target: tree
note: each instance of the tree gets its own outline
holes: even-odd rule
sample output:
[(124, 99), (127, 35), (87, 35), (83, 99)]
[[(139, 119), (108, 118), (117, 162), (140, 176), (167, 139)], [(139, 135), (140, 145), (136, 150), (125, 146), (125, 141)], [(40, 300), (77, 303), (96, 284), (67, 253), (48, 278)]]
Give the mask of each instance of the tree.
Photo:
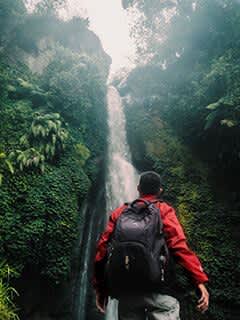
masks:
[(36, 5), (34, 0), (24, 0), (25, 4), (31, 9), (35, 8), (34, 9), (35, 13), (41, 15), (54, 15), (56, 12), (56, 10), (65, 4), (66, 0), (40, 0)]
[(16, 27), (17, 26), (22, 22), (25, 16), (26, 12), (26, 10), (24, 4), (22, 0), (11, 0), (7, 1), (3, 0), (0, 0), (0, 28), (1, 32), (0, 37), (0, 52), (10, 43), (12, 38), (14, 35)]

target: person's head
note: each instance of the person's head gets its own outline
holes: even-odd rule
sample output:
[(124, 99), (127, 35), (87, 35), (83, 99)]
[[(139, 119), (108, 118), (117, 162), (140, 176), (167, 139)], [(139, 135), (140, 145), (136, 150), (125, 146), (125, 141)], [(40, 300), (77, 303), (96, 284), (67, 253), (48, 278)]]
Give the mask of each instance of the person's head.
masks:
[(152, 194), (150, 195), (155, 195), (159, 196), (162, 192), (163, 190), (161, 187), (161, 180), (160, 175), (153, 171), (146, 171), (141, 174), (140, 177), (139, 183), (137, 188), (140, 194), (140, 196), (145, 195)]

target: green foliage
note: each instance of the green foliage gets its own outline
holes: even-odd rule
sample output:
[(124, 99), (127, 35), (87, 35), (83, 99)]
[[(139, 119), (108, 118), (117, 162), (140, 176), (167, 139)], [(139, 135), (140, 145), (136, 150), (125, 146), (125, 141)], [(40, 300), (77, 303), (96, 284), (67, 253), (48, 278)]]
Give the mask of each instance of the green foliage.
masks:
[(51, 15), (55, 14), (56, 10), (65, 4), (66, 1), (64, 0), (41, 0), (37, 5), (35, 9), (36, 12), (41, 15)]
[(1, 280), (3, 280), (7, 279), (9, 281), (10, 278), (19, 276), (19, 274), (4, 261), (3, 260), (0, 264), (0, 276)]
[(0, 27), (1, 31), (0, 40), (0, 49), (8, 44), (12, 38), (11, 35), (17, 25), (21, 23), (26, 12), (24, 4), (22, 0), (11, 0), (7, 1), (3, 0), (0, 0)]
[[(210, 277), (211, 302), (209, 314), (206, 319), (231, 319), (231, 309), (226, 306), (219, 308), (223, 297), (229, 304), (239, 306), (236, 298), (239, 294), (239, 290), (236, 285), (238, 275), (236, 271), (239, 259), (239, 254), (237, 249), (238, 243), (231, 233), (235, 221), (234, 204), (230, 208), (230, 203), (226, 196), (222, 197), (217, 193), (211, 185), (211, 171), (193, 155), (191, 150), (180, 141), (166, 122), (157, 117), (154, 109), (150, 112), (145, 109), (145, 104), (135, 103), (127, 108), (127, 119), (128, 137), (133, 154), (134, 163), (140, 171), (155, 170), (161, 175), (165, 192), (164, 196), (174, 207), (187, 235), (190, 246), (198, 255)], [(198, 319), (193, 302), (192, 287), (181, 269), (177, 268), (178, 287), (180, 288), (179, 297), (182, 301), (183, 311), (188, 306), (184, 319)], [(218, 239), (221, 239), (221, 246)]]
[(105, 142), (105, 138), (107, 134), (107, 127), (105, 103), (106, 87), (103, 80), (102, 75), (97, 65), (88, 56), (76, 54), (60, 47), (56, 54), (55, 60), (48, 66), (43, 75), (43, 86), (49, 93), (50, 100), (53, 106), (53, 112), (59, 112), (66, 121), (74, 125), (74, 131), (71, 132), (75, 140), (75, 144), (79, 143), (79, 136), (84, 145), (90, 150), (91, 154), (87, 165), (91, 166), (90, 172), (91, 179), (95, 179), (95, 173), (98, 167), (94, 159), (98, 158), (101, 160), (104, 156), (104, 151), (106, 147)]
[(34, 119), (31, 125), (30, 131), (28, 135), (22, 136), (20, 140), (21, 144), (26, 146), (31, 145), (38, 147), (40, 153), (44, 154), (45, 158), (50, 160), (54, 158), (55, 156), (60, 154), (65, 148), (67, 139), (68, 139), (68, 134), (67, 130), (62, 127), (62, 122), (58, 113), (43, 114), (39, 113), (34, 113)]
[(60, 115), (58, 113), (46, 114), (36, 113), (32, 114), (34, 119), (31, 125), (30, 129), (28, 133), (23, 135), (20, 139), (20, 144), (28, 149), (24, 150), (16, 150), (10, 153), (10, 158), (14, 160), (22, 172), (24, 168), (40, 168), (41, 172), (44, 172), (45, 160), (53, 160), (57, 156), (59, 157), (62, 152), (65, 148), (66, 141), (68, 138), (68, 132), (62, 127), (62, 123), (60, 119)]
[[(16, 163), (16, 167), (23, 170), (16, 170), (13, 176), (6, 173), (7, 177), (1, 187), (0, 198), (1, 213), (0, 218), (0, 258), (4, 259), (20, 273), (29, 266), (38, 271), (40, 275), (46, 276), (58, 283), (70, 277), (72, 249), (77, 238), (78, 214), (80, 207), (90, 187), (90, 178), (95, 181), (99, 168), (97, 160), (103, 151), (105, 144), (104, 129), (106, 117), (102, 118), (105, 112), (104, 99), (98, 100), (98, 96), (92, 96), (90, 101), (99, 101), (95, 105), (91, 104), (91, 114), (87, 114), (79, 108), (79, 119), (76, 115), (75, 121), (69, 121), (68, 112), (62, 112), (68, 91), (61, 89), (61, 98), (56, 106), (52, 104), (59, 92), (56, 87), (56, 93), (50, 92), (46, 106), (37, 109), (31, 99), (31, 94), (21, 95), (6, 95), (0, 99), (1, 132), (0, 139), (2, 149), (10, 153)], [(31, 91), (37, 87), (41, 90), (42, 80), (46, 81), (45, 75), (40, 82), (25, 71), (20, 80), (22, 86)], [(97, 78), (97, 69), (89, 67), (86, 71), (89, 78), (89, 83), (82, 82), (81, 94), (86, 96), (92, 93), (91, 78), (101, 82), (101, 77)], [(6, 72), (3, 85), (9, 91), (9, 83), (17, 87), (19, 83), (19, 75)], [(63, 58), (62, 70), (68, 70), (67, 59)], [(68, 125), (67, 130), (62, 126), (68, 117)], [(56, 69), (50, 77), (55, 77)], [(69, 100), (70, 115), (72, 107)], [(94, 123), (89, 120), (95, 118)], [(101, 83), (95, 85), (102, 87)], [(81, 169), (84, 164), (85, 171)], [(104, 98), (104, 90), (102, 94)]]
[[(45, 279), (54, 285), (68, 281), (72, 275), (72, 254), (79, 236), (78, 232), (80, 225), (84, 220), (80, 210), (92, 184), (97, 178), (102, 167), (105, 155), (107, 130), (105, 101), (106, 91), (106, 76), (110, 59), (103, 51), (99, 39), (88, 28), (88, 20), (83, 18), (75, 18), (69, 21), (63, 21), (57, 18), (55, 10), (63, 1), (41, 1), (33, 14), (27, 14), (22, 1), (12, 0), (8, 2), (0, 0), (0, 24), (1, 28), (0, 43), (0, 150), (0, 177), (5, 176), (0, 189), (0, 259), (17, 270), (20, 277), (29, 269), (34, 270), (35, 275)], [(53, 55), (42, 74), (32, 74), (28, 67), (21, 62), (22, 57), (30, 55), (35, 58), (42, 53), (39, 49), (39, 42), (50, 38)], [(1, 282), (1, 265), (0, 268), (0, 318), (4, 320), (17, 319), (16, 310), (11, 302), (15, 295), (14, 290), (5, 280)]]
[(36, 82), (31, 79), (26, 80), (21, 78), (17, 78), (17, 79), (10, 80), (8, 85), (7, 88), (8, 96), (12, 99), (18, 100), (21, 99), (30, 99), (35, 107), (38, 107), (43, 105), (46, 104), (47, 100), (47, 95), (36, 83)]
[[(235, 230), (239, 222), (238, 209), (239, 205), (240, 151), (239, 138), (240, 129), (239, 122), (239, 45), (240, 37), (239, 30), (240, 5), (235, 1), (200, 1), (192, 7), (192, 1), (149, 1), (124, 1), (130, 5), (135, 4), (143, 15), (134, 27), (133, 32), (139, 46), (139, 60), (148, 64), (139, 66), (130, 73), (125, 84), (121, 83), (121, 95), (130, 95), (132, 103), (127, 109), (128, 121), (128, 133), (135, 163), (140, 170), (149, 170), (154, 169), (162, 175), (168, 199), (174, 204), (192, 247), (199, 255), (210, 277), (211, 304), (207, 319), (233, 319), (239, 309), (239, 303), (236, 299), (240, 292), (237, 285), (239, 253), (237, 249), (239, 238)], [(195, 312), (191, 297), (182, 300), (183, 319), (200, 319)], [(179, 273), (180, 284), (187, 288), (186, 282)], [(167, 4), (173, 4), (173, 10), (166, 8)], [(168, 21), (164, 21), (167, 13), (169, 14)]]
[(79, 166), (76, 160), (70, 154), (58, 163), (57, 167), (46, 166), (44, 174), (40, 175), (36, 173), (26, 171), (24, 175), (16, 172), (14, 176), (6, 181), (3, 185), (0, 192), (1, 216), (1, 248), (1, 256), (7, 258), (8, 262), (21, 272), (26, 265), (30, 265), (34, 268), (39, 270), (39, 273), (47, 275), (56, 281), (62, 281), (69, 276), (72, 248), (74, 242), (77, 236), (76, 232), (77, 228), (78, 216), (79, 207), (89, 188), (89, 181), (87, 177)]
[[(225, 125), (230, 128), (234, 127), (239, 125), (240, 113), (239, 103), (240, 101), (240, 93), (238, 84), (240, 77), (240, 69), (236, 61), (237, 57), (236, 56), (237, 52), (234, 50), (228, 50), (225, 54), (221, 56), (212, 63), (210, 71), (203, 79), (203, 85), (208, 91), (212, 88), (218, 88), (220, 83), (221, 89), (221, 94), (220, 92), (216, 95), (219, 99), (215, 102), (208, 105), (206, 108), (212, 112), (206, 117), (207, 123), (206, 121), (205, 129), (209, 129), (216, 126)], [(209, 121), (210, 118), (213, 121)]]
[[(102, 71), (89, 56), (77, 54), (56, 45), (56, 55), (42, 76), (32, 75), (30, 71), (20, 63), (13, 64), (8, 62), (5, 56), (0, 54), (0, 87), (1, 91), (0, 102), (0, 141), (1, 149), (0, 174), (5, 176), (0, 189), (0, 259), (4, 260), (22, 275), (25, 270), (29, 268), (33, 269), (39, 278), (44, 277), (56, 284), (69, 280), (72, 266), (72, 253), (78, 237), (79, 223), (84, 220), (79, 215), (81, 206), (86, 197), (92, 182), (96, 180), (103, 162), (106, 143), (106, 120), (105, 99), (106, 89)], [(0, 295), (3, 299), (0, 303), (0, 319), (18, 319), (2, 316), (1, 312), (6, 312), (7, 304), (8, 294), (14, 294), (13, 290), (2, 281), (0, 288)], [(13, 168), (10, 163), (14, 164), (14, 175), (10, 174)], [(7, 158), (10, 153), (11, 162)], [(9, 304), (14, 312), (13, 305)], [(12, 45), (17, 44), (12, 40)], [(80, 28), (86, 28), (85, 24)]]
[(5, 171), (8, 171), (13, 174), (14, 173), (14, 169), (12, 164), (7, 158), (6, 154), (4, 152), (0, 152), (0, 186), (1, 186), (3, 178)]
[[(61, 111), (62, 115), (71, 121), (79, 121), (79, 119), (86, 119), (87, 113), (96, 108), (98, 103), (103, 103), (105, 91), (100, 73), (98, 68), (88, 56), (77, 54), (65, 49), (60, 48), (54, 60), (46, 70), (43, 76), (45, 81), (45, 85), (51, 96), (53, 104), (56, 109)], [(88, 87), (89, 92), (85, 91)]]
[(44, 172), (44, 162), (45, 158), (44, 155), (43, 155), (35, 149), (34, 148), (30, 148), (24, 151), (18, 150), (17, 150), (13, 152), (10, 154), (10, 158), (14, 161), (15, 161), (21, 171), (23, 171), (25, 167), (26, 168), (40, 168), (41, 172)]
[(81, 143), (80, 144), (76, 144), (75, 148), (76, 152), (79, 157), (79, 162), (81, 166), (84, 166), (85, 162), (89, 159), (90, 155), (90, 151), (86, 146)]
[[(128, 5), (135, 4), (145, 18), (143, 23), (139, 20), (132, 31), (143, 45), (147, 64), (138, 67), (131, 72), (125, 85), (121, 90), (124, 95), (128, 93), (144, 101), (146, 110), (155, 110), (155, 114), (167, 121), (182, 138), (198, 152), (199, 157), (208, 162), (215, 172), (220, 175), (222, 170), (228, 173), (230, 185), (233, 178), (235, 185), (240, 174), (239, 167), (239, 132), (240, 128), (239, 93), (239, 44), (240, 35), (239, 30), (240, 5), (235, 1), (196, 1), (193, 7), (193, 1), (176, 1), (154, 2), (137, 1), (129, 2)], [(147, 29), (143, 32), (139, 32), (138, 27)], [(143, 63), (143, 52), (139, 57)], [(141, 42), (142, 37), (147, 40)], [(170, 3), (172, 8), (167, 8)], [(233, 167), (235, 171), (232, 175)]]
[(16, 307), (13, 302), (14, 296), (19, 295), (13, 287), (9, 286), (9, 279), (14, 276), (18, 276), (17, 272), (13, 269), (8, 266), (5, 262), (1, 262), (0, 265), (0, 318), (4, 320), (19, 320), (19, 318), (16, 313), (18, 311)]

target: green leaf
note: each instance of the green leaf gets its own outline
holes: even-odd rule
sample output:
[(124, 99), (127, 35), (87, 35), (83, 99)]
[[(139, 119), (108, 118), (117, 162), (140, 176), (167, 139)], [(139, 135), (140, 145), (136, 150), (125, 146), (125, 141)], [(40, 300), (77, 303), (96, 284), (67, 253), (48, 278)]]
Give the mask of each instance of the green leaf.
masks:
[(2, 159), (6, 157), (6, 154), (3, 152), (1, 152), (0, 155), (0, 159)]
[(238, 125), (238, 122), (234, 120), (228, 119), (224, 119), (220, 121), (221, 125), (224, 125), (228, 127), (233, 127)]
[(6, 162), (8, 168), (12, 175), (14, 173), (14, 169), (13, 166), (9, 160), (4, 161)]
[(206, 118), (206, 123), (204, 127), (204, 130), (207, 130), (212, 127), (214, 123), (215, 123), (217, 119), (219, 114), (218, 111), (218, 110), (211, 112)]
[(40, 169), (42, 173), (44, 173), (45, 167), (43, 163), (40, 165)]
[(214, 110), (220, 106), (221, 104), (218, 102), (220, 101), (213, 103), (208, 105), (206, 108), (210, 110)]
[(40, 160), (40, 157), (35, 156), (33, 159), (33, 163), (34, 163), (37, 168)]

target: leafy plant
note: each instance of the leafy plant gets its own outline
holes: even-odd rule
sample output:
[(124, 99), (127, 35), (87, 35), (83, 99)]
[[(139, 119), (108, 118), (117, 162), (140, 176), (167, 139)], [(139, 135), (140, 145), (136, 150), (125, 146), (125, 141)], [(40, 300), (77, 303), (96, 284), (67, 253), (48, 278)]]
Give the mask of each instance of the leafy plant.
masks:
[[(106, 89), (106, 80), (110, 59), (101, 48), (100, 42), (88, 29), (84, 18), (65, 22), (52, 16), (56, 1), (43, 1), (33, 15), (26, 13), (18, 19), (11, 19), (20, 12), (14, 3), (23, 3), (22, 0), (9, 0), (10, 4), (0, 0), (0, 24), (2, 33), (0, 39), (0, 150), (4, 150), (8, 156), (11, 150), (11, 162), (17, 172), (13, 175), (7, 174), (0, 189), (0, 261), (4, 259), (19, 272), (21, 277), (25, 276), (25, 270), (30, 268), (36, 280), (44, 278), (51, 286), (68, 281), (71, 276), (73, 251), (76, 242), (84, 236), (85, 213), (81, 208), (93, 180), (98, 178), (97, 174), (101, 168), (100, 164), (105, 154), (107, 123), (105, 103)], [(22, 62), (22, 58), (32, 54), (32, 61), (44, 52), (38, 46), (45, 39), (51, 38), (52, 55), (43, 63), (42, 74), (34, 73)], [(8, 285), (6, 277), (0, 284), (0, 295), (6, 300), (0, 300), (0, 320), (14, 319), (14, 313), (9, 313), (2, 302), (16, 296), (15, 291)], [(4, 160), (0, 159), (0, 174), (9, 171)], [(3, 19), (4, 11), (2, 5), (12, 12), (9, 16)], [(23, 306), (21, 315), (24, 319), (28, 317)], [(62, 50), (62, 55), (54, 55), (60, 46)], [(38, 69), (31, 61), (23, 60), (29, 62), (31, 69)], [(21, 290), (26, 290), (25, 286), (20, 282)], [(95, 50), (89, 50), (89, 42)], [(75, 43), (82, 43), (77, 49)], [(25, 301), (21, 299), (20, 303), (25, 305)], [(76, 40), (72, 41), (72, 34)], [(32, 1), (23, 1), (28, 4)], [(79, 143), (79, 147), (73, 147)], [(98, 52), (97, 57), (94, 52)], [(45, 174), (40, 174), (44, 170)]]
[(9, 286), (9, 279), (13, 276), (17, 276), (18, 274), (15, 270), (9, 267), (5, 262), (1, 262), (0, 265), (0, 319), (5, 320), (19, 320), (19, 318), (17, 314), (17, 309), (13, 301), (15, 295), (18, 295), (17, 291), (13, 288), (14, 287)]
[(57, 155), (59, 155), (65, 148), (66, 144), (65, 144), (69, 136), (67, 130), (62, 127), (62, 122), (58, 113), (42, 114), (38, 112), (34, 114), (34, 119), (31, 125), (30, 130), (27, 134), (21, 137), (20, 141), (22, 145), (27, 146), (32, 146), (39, 150), (40, 153), (44, 155), (46, 159), (51, 160)]
[(59, 156), (61, 152), (65, 149), (67, 139), (69, 135), (66, 129), (62, 128), (62, 124), (59, 113), (43, 114), (36, 112), (28, 133), (23, 135), (20, 139), (20, 144), (27, 149), (23, 150), (17, 150), (10, 153), (10, 158), (15, 161), (20, 170), (22, 171), (26, 168), (40, 168), (41, 172), (44, 172), (44, 164), (46, 160), (53, 160), (55, 156)]
[(79, 160), (78, 160), (81, 166), (84, 166), (85, 163), (90, 156), (91, 155), (90, 151), (84, 144), (80, 143), (78, 144), (76, 144), (75, 148), (76, 152), (79, 157)]
[(0, 184), (1, 186), (2, 182), (5, 170), (6, 171), (8, 171), (13, 174), (14, 173), (14, 169), (12, 163), (8, 160), (7, 156), (4, 152), (0, 152)]
[(14, 160), (18, 166), (21, 171), (23, 171), (25, 167), (26, 168), (40, 168), (41, 172), (44, 172), (44, 165), (45, 157), (37, 150), (33, 148), (30, 148), (23, 151), (21, 150), (17, 150), (11, 153), (10, 154), (10, 158)]

